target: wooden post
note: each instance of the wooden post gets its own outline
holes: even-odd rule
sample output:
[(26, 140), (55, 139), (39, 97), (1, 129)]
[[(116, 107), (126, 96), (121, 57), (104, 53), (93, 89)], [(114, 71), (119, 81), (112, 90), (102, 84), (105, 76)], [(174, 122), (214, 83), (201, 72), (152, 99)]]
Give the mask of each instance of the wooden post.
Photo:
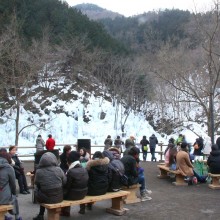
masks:
[(55, 208), (53, 209), (47, 209), (48, 215), (48, 220), (59, 220), (60, 218), (61, 208)]

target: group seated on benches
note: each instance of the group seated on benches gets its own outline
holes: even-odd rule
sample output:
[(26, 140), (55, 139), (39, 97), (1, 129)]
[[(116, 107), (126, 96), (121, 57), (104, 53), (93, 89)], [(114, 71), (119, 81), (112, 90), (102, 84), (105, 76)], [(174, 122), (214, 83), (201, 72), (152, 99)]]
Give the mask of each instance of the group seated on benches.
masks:
[[(36, 198), (39, 203), (41, 203), (40, 207), (40, 211), (38, 215), (32, 219), (36, 220), (40, 220), (44, 219), (45, 208), (43, 204), (52, 204), (59, 203), (63, 201), (63, 199), (67, 200), (71, 200), (75, 201), (84, 199), (86, 195), (96, 196), (99, 195), (104, 195), (111, 188), (112, 191), (116, 191), (120, 190), (120, 186), (116, 187), (112, 182), (113, 176), (111, 171), (110, 173), (109, 165), (110, 159), (106, 157), (99, 151), (95, 152), (92, 159), (87, 162), (86, 169), (82, 167), (79, 160), (81, 155), (75, 151), (71, 151), (68, 155), (67, 159), (68, 165), (68, 169), (65, 175), (61, 168), (57, 166), (58, 162), (56, 158), (52, 153), (48, 152), (43, 155), (40, 160), (38, 168), (35, 175), (35, 184), (37, 188), (36, 193)], [(70, 216), (70, 206), (62, 208), (60, 215), (65, 216)], [(80, 204), (79, 214), (85, 214), (85, 204)], [(88, 203), (87, 208), (91, 210), (92, 208), (92, 203)]]
[[(179, 173), (172, 172), (178, 177), (178, 179), (179, 183), (183, 182), (182, 181), (182, 177), (185, 177), (185, 181), (190, 185), (195, 184), (198, 182), (203, 183), (207, 182), (206, 181), (207, 176), (202, 176), (195, 172), (194, 168), (193, 170), (193, 165), (190, 160), (189, 153), (189, 148), (187, 143), (185, 142), (184, 142), (180, 144), (180, 149), (177, 153), (177, 149), (173, 143), (169, 143), (167, 148), (165, 152), (165, 166), (169, 167), (170, 171), (174, 170), (175, 172), (176, 168)], [(184, 184), (176, 184), (179, 185), (184, 185)], [(158, 167), (161, 169), (162, 171), (162, 167)]]

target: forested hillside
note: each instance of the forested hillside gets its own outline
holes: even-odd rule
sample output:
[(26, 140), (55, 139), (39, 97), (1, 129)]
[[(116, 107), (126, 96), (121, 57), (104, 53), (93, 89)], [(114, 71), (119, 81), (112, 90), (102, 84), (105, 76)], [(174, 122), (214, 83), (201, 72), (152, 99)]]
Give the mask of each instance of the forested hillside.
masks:
[[(16, 134), (16, 143), (21, 132), (29, 126), (35, 126), (39, 129), (43, 129), (49, 122), (43, 118), (44, 114), (50, 116), (49, 106), (53, 105), (59, 100), (66, 102), (72, 102), (78, 98), (73, 91), (83, 92), (82, 103), (86, 106), (91, 95), (102, 98), (111, 102), (117, 112), (120, 106), (124, 107), (125, 111), (120, 113), (125, 119), (120, 125), (122, 133), (126, 125), (126, 117), (132, 112), (136, 114), (143, 114), (153, 127), (162, 134), (171, 134), (177, 127), (180, 131), (184, 126), (191, 130), (192, 123), (197, 123), (206, 128), (210, 137), (217, 133), (220, 121), (219, 108), (219, 101), (220, 47), (219, 42), (220, 32), (219, 5), (214, 1), (212, 12), (193, 14), (187, 11), (175, 10), (168, 10), (148, 13), (133, 17), (117, 17), (113, 19), (103, 19), (98, 22), (90, 19), (76, 8), (69, 7), (65, 1), (53, 0), (2, 0), (0, 4), (0, 96), (1, 118), (2, 127), (9, 120), (15, 120)], [(19, 115), (23, 110), (39, 116), (37, 123), (31, 116), (27, 119), (27, 126), (19, 128)], [(62, 106), (56, 106), (53, 111), (58, 114), (65, 112)], [(87, 116), (83, 115), (84, 122), (88, 123)], [(17, 113), (15, 117), (11, 118), (13, 111)], [(68, 88), (67, 92), (63, 91)]]

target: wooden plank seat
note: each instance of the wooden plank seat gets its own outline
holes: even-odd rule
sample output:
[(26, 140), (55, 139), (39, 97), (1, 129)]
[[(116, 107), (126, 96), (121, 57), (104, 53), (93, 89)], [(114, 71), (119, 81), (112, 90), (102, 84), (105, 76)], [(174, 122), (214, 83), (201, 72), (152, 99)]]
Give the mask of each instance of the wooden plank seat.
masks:
[(126, 187), (128, 186), (124, 186), (121, 188), (125, 191), (128, 191), (130, 193), (124, 201), (125, 204), (137, 203), (141, 201), (141, 199), (137, 197), (138, 193), (139, 193), (140, 187), (142, 185), (138, 184), (135, 184), (131, 186)]
[(214, 189), (220, 189), (220, 181), (219, 183), (220, 178), (220, 174), (216, 174), (208, 173), (208, 175), (212, 178), (212, 182), (213, 183), (209, 184), (209, 188)]
[(48, 220), (59, 220), (60, 218), (60, 216), (61, 208), (65, 207), (78, 205), (83, 204), (92, 203), (104, 200), (111, 199), (112, 199), (112, 206), (111, 208), (107, 208), (106, 211), (109, 213), (121, 216), (122, 215), (126, 213), (127, 209), (124, 209), (123, 206), (123, 199), (129, 195), (129, 192), (125, 191), (120, 191), (116, 192), (107, 192), (106, 194), (97, 196), (86, 196), (84, 199), (80, 200), (70, 201), (72, 200), (65, 200), (60, 203), (52, 204), (40, 204), (43, 206), (47, 209)]
[(181, 173), (179, 170), (170, 170), (169, 167), (165, 166), (165, 164), (160, 164), (158, 165), (157, 165), (160, 170), (160, 175), (158, 175), (158, 178), (164, 179), (165, 178), (170, 178), (170, 173), (174, 174), (175, 176), (176, 181), (172, 183), (175, 185), (178, 186), (184, 186), (189, 184), (185, 182), (184, 178), (185, 178)]
[(6, 218), (4, 217), (5, 215), (8, 211), (13, 209), (13, 206), (11, 205), (0, 205), (0, 220), (4, 220)]

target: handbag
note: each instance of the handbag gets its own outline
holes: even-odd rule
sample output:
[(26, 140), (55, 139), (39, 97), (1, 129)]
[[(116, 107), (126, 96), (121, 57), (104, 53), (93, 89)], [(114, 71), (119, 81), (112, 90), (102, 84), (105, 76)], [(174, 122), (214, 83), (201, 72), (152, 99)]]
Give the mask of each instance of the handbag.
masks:
[(11, 200), (9, 204), (11, 204), (13, 207), (13, 209), (8, 211), (11, 215), (18, 215), (19, 214), (19, 210), (18, 201), (16, 195), (12, 195), (11, 198)]
[(144, 146), (143, 149), (144, 151), (148, 151), (148, 146)]

